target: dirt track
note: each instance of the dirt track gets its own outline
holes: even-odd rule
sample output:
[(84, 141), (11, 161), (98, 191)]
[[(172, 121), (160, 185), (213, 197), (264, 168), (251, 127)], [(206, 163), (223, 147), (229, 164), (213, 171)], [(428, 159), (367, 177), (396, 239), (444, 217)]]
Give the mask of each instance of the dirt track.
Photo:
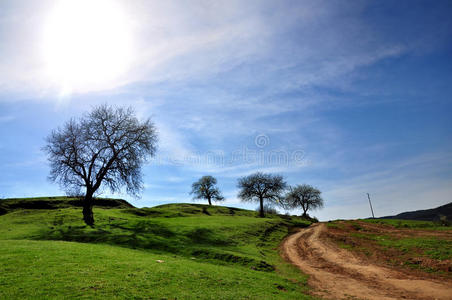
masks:
[(309, 284), (313, 289), (313, 294), (326, 299), (452, 299), (452, 286), (450, 282), (442, 282), (408, 275), (386, 267), (378, 266), (362, 260), (355, 256), (350, 252), (337, 246), (324, 237), (323, 233), (328, 230), (324, 223), (317, 223), (305, 229), (301, 229), (285, 239), (281, 246), (282, 254), (286, 259), (298, 267), (305, 273), (310, 275)]

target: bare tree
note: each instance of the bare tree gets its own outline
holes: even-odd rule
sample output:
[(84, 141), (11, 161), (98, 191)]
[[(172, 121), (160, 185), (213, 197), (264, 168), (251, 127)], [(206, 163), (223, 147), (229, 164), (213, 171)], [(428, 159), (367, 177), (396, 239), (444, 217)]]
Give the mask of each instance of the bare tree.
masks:
[(149, 119), (141, 122), (135, 117), (134, 112), (131, 108), (116, 108), (106, 105), (96, 107), (89, 113), (78, 119), (71, 119), (64, 126), (53, 131), (46, 139), (47, 145), (42, 149), (48, 154), (51, 170), (49, 179), (54, 182), (58, 182), (67, 193), (81, 195), (84, 189), (85, 194), (83, 202), (83, 219), (88, 226), (94, 226), (94, 219), (92, 210), (93, 202), (93, 195), (107, 188), (112, 192), (118, 192), (124, 185), (129, 194), (137, 197), (142, 188), (142, 182), (141, 165), (150, 157), (154, 156), (156, 151), (157, 137), (156, 129)]
[(318, 189), (306, 184), (302, 184), (294, 187), (289, 187), (289, 190), (285, 197), (283, 206), (290, 209), (301, 208), (303, 209), (303, 216), (307, 217), (307, 211), (322, 208), (324, 204), (324, 202), (321, 196), (320, 197), (321, 193)]
[(266, 174), (259, 172), (248, 176), (243, 177), (238, 180), (238, 187), (240, 190), (238, 196), (242, 201), (249, 202), (260, 202), (260, 217), (264, 217), (264, 201), (270, 202), (269, 204), (279, 204), (283, 198), (281, 194), (285, 189), (287, 185), (282, 176), (278, 175)]
[(192, 184), (192, 191), (189, 193), (194, 195), (193, 199), (204, 199), (208, 200), (209, 205), (213, 205), (211, 201), (221, 201), (225, 200), (220, 191), (218, 187), (216, 187), (217, 181), (215, 177), (209, 176), (204, 176)]

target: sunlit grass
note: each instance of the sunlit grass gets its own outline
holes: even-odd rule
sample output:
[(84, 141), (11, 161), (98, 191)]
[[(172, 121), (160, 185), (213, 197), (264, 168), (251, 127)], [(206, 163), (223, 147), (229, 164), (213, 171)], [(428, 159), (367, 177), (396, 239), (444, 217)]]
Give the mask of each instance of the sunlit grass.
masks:
[(279, 256), (277, 247), (292, 226), (308, 226), (309, 222), (297, 217), (271, 215), (266, 218), (256, 218), (256, 212), (224, 207), (209, 207), (204, 205), (176, 204), (147, 209), (114, 209), (94, 208), (96, 223), (94, 228), (86, 227), (81, 218), (81, 208), (42, 209), (36, 210), (17, 209), (0, 217), (0, 267), (7, 272), (0, 273), (0, 298), (42, 298), (59, 296), (141, 298), (150, 297), (159, 298), (248, 299), (306, 299), (306, 277)]
[(392, 226), (396, 228), (422, 229), (429, 230), (451, 230), (452, 228), (451, 227), (443, 226), (440, 224), (436, 222), (428, 221), (406, 220), (392, 219), (365, 219), (361, 221), (370, 223), (386, 225), (388, 225)]

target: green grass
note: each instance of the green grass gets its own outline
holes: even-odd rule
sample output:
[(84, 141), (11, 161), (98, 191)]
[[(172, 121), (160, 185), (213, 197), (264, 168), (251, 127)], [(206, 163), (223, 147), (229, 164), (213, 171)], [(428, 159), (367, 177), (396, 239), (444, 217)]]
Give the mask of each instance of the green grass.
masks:
[(393, 236), (368, 233), (351, 233), (351, 236), (376, 241), (378, 244), (387, 248), (395, 248), (399, 250), (403, 253), (409, 253), (416, 252), (434, 259), (443, 260), (452, 259), (452, 241), (433, 237), (418, 237), (400, 238)]
[(399, 249), (404, 253), (413, 251), (414, 250), (419, 250), (425, 255), (433, 259), (444, 260), (448, 259), (452, 259), (452, 241), (445, 240), (436, 238), (424, 238), (413, 238), (391, 239), (381, 239), (379, 242), (382, 246), (391, 247)]
[(337, 221), (328, 221), (326, 224), (328, 228), (335, 229), (342, 229), (344, 228), (343, 224), (342, 224)]
[[(434, 237), (419, 237), (399, 238), (383, 235), (368, 234), (365, 236), (378, 242), (378, 244), (389, 248), (395, 248), (400, 250), (404, 253), (408, 253), (414, 251), (418, 252), (433, 259), (443, 260), (452, 259), (452, 241)], [(442, 226), (435, 222), (427, 221), (402, 220), (392, 219), (368, 219), (363, 221), (370, 223), (388, 225), (400, 229), (440, 230), (451, 230), (451, 228), (446, 226)]]
[[(280, 242), (293, 226), (308, 226), (310, 222), (299, 218), (274, 215), (264, 218), (257, 218), (256, 212), (232, 208), (189, 204), (173, 204), (143, 209), (129, 208), (94, 208), (96, 223), (94, 228), (87, 227), (81, 222), (81, 208), (67, 207), (48, 209), (13, 209), (0, 217), (0, 299), (23, 298), (59, 298), (72, 297), (184, 299), (190, 298), (213, 299), (308, 299), (306, 283), (307, 278), (294, 267), (280, 259), (277, 248)], [(163, 263), (155, 262), (162, 259)]]
[[(195, 298), (224, 299), (246, 299), (297, 298), (301, 296), (299, 287), (275, 273), (251, 271), (231, 266), (219, 266), (178, 257), (150, 253), (112, 246), (54, 241), (20, 241), (3, 241), (0, 245), (0, 254), (2, 261), (2, 268), (0, 298), (4, 299), (19, 298), (46, 298), (53, 297), (60, 298), (71, 297), (90, 298), (94, 297), (107, 298), (168, 298), (191, 299)], [(157, 260), (165, 261), (160, 264)]]
[[(452, 227), (442, 226), (437, 223), (425, 221), (418, 221), (387, 219), (365, 219), (367, 220), (333, 221), (327, 223), (328, 228), (332, 230), (331, 235), (339, 247), (348, 250), (384, 261), (395, 267), (405, 266), (410, 268), (440, 276), (450, 277), (450, 260), (452, 260), (452, 241), (449, 234), (452, 230)], [(375, 224), (379, 226), (370, 226)]]
[(369, 223), (386, 225), (391, 226), (395, 228), (401, 229), (405, 228), (410, 229), (435, 230), (451, 230), (451, 227), (443, 226), (436, 222), (428, 221), (405, 220), (393, 219), (364, 219), (363, 221)]

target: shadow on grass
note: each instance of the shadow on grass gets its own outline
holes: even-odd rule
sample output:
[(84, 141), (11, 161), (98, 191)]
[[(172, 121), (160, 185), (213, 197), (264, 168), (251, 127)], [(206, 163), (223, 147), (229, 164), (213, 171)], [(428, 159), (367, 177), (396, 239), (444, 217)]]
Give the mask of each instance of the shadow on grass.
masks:
[(203, 244), (220, 246), (222, 245), (224, 246), (236, 244), (231, 241), (228, 241), (221, 238), (215, 235), (213, 231), (207, 228), (197, 228), (187, 233), (186, 236), (195, 244)]
[(113, 245), (117, 245), (130, 248), (134, 248), (159, 250), (167, 252), (177, 253), (181, 243), (176, 243), (174, 238), (176, 234), (166, 227), (161, 225), (148, 222), (138, 222), (133, 225), (133, 227), (129, 227), (125, 224), (118, 223), (108, 224), (101, 227), (90, 228), (86, 226), (59, 226), (44, 230), (35, 235), (35, 239), (42, 240), (59, 240), (89, 243), (103, 243)]
[(272, 271), (275, 269), (268, 263), (244, 256), (236, 255), (223, 251), (224, 247), (237, 245), (235, 241), (225, 239), (218, 235), (212, 230), (205, 228), (196, 228), (187, 232), (175, 232), (160, 223), (145, 221), (133, 222), (124, 222), (120, 223), (106, 224), (92, 228), (85, 226), (68, 226), (60, 225), (54, 226), (40, 232), (34, 236), (34, 239), (41, 240), (58, 240), (87, 243), (100, 243), (113, 245), (136, 249), (148, 250), (176, 254), (188, 257), (195, 257), (210, 262), (216, 261), (217, 264), (221, 260), (221, 264), (239, 264), (244, 266), (248, 266), (255, 270), (262, 271)]

